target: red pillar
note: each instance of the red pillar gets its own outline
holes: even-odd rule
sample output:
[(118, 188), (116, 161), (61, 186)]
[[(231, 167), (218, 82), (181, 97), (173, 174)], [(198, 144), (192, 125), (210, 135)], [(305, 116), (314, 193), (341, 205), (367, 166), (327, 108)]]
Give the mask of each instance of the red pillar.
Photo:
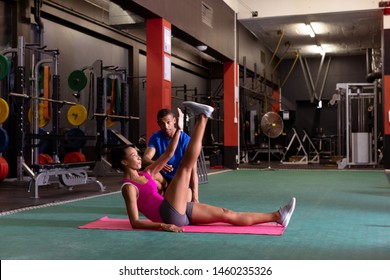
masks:
[(239, 154), (239, 123), (240, 119), (239, 114), (239, 103), (238, 80), (238, 64), (234, 62), (225, 62), (224, 65), (224, 166), (230, 168), (234, 169), (238, 167)]
[(384, 160), (384, 168), (390, 181), (389, 173), (390, 175), (390, 8), (384, 8), (383, 25), (383, 44), (382, 53), (383, 61), (382, 66), (383, 70), (383, 105), (384, 119), (383, 123), (384, 127), (384, 148), (383, 152)]
[(390, 59), (390, 53), (386, 53), (386, 49), (390, 51), (390, 25), (389, 28), (384, 30), (384, 44), (383, 65), (384, 69), (383, 78), (384, 76), (383, 83), (383, 97), (384, 103), (383, 101), (384, 111), (384, 149), (383, 153), (384, 157), (384, 167), (386, 170), (390, 170), (390, 120), (389, 116), (390, 112), (390, 62), (387, 61)]
[(156, 118), (158, 111), (163, 108), (167, 108), (171, 109), (171, 38), (171, 24), (162, 18), (156, 18), (146, 20), (146, 33), (147, 52), (146, 79), (147, 83), (146, 88), (146, 137), (147, 141), (153, 132), (159, 129)]

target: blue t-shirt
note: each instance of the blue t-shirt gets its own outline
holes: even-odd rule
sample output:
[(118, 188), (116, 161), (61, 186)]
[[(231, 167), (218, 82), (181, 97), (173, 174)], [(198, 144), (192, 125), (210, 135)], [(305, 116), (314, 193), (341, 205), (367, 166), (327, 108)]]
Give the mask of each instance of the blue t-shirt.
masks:
[[(180, 138), (177, 147), (173, 156), (168, 162), (167, 164), (173, 166), (173, 172), (162, 172), (164, 177), (165, 177), (171, 181), (184, 155), (185, 150), (190, 140), (190, 136), (182, 131), (180, 133)], [(171, 138), (166, 137), (162, 130), (153, 133), (149, 140), (148, 147), (155, 148), (156, 152), (154, 156), (154, 160), (161, 156), (161, 155), (166, 149), (171, 140)]]

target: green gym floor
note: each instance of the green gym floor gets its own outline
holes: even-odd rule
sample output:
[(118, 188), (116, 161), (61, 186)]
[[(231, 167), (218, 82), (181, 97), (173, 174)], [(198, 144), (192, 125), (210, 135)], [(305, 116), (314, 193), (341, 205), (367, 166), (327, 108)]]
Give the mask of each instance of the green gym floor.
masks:
[[(390, 186), (383, 169), (345, 170), (328, 170), (324, 169), (310, 170), (297, 169), (281, 170), (239, 169), (241, 170), (222, 170), (209, 175), (207, 184), (200, 185), (200, 201), (240, 211), (274, 211), (287, 202), (294, 195), (297, 199), (296, 210), (288, 227), (282, 236), (193, 233), (175, 233), (155, 231), (80, 230), (77, 227), (104, 216), (125, 218), (126, 214), (124, 204), (118, 191), (120, 187), (120, 177), (102, 178), (102, 182), (109, 187), (107, 192), (101, 193), (96, 189), (85, 186), (75, 187), (73, 191), (58, 189), (49, 191), (43, 187), (39, 199), (30, 198), (30, 205), (12, 210), (2, 208), (0, 215), (0, 259), (7, 260), (158, 260), (292, 260), (390, 260)], [(15, 201), (21, 196), (21, 191), (28, 192), (25, 188), (15, 187)]]

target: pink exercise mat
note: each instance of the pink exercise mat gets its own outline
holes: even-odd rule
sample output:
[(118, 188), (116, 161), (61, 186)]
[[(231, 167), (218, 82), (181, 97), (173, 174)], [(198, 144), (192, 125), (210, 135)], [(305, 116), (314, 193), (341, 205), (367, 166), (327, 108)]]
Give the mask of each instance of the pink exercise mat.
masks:
[[(279, 236), (283, 234), (285, 227), (272, 223), (259, 224), (251, 226), (234, 226), (229, 224), (223, 223), (212, 223), (214, 224), (196, 225), (183, 226), (184, 232), (197, 233), (212, 233), (235, 234), (246, 234), (269, 235), (275, 235)], [(84, 225), (77, 227), (83, 229), (92, 229), (115, 230), (136, 230), (132, 228), (128, 219), (118, 218), (110, 218), (106, 216), (99, 219)]]

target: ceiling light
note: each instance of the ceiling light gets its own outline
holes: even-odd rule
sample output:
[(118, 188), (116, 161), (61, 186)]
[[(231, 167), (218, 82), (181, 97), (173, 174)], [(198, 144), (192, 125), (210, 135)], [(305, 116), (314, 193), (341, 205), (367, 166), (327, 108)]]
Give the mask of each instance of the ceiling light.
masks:
[(317, 52), (321, 54), (322, 56), (325, 55), (325, 51), (323, 47), (321, 45), (317, 45)]
[(322, 49), (327, 53), (332, 53), (334, 50), (334, 46), (330, 44), (321, 44)]
[(306, 24), (306, 28), (307, 32), (310, 36), (310, 37), (314, 38), (315, 37), (315, 33), (311, 25), (312, 24)]
[(199, 45), (195, 47), (200, 51), (202, 51), (202, 52), (207, 50), (208, 47), (205, 45)]
[(325, 34), (329, 33), (328, 28), (326, 24), (322, 22), (310, 22), (310, 26), (311, 26), (315, 34), (317, 35), (321, 34)]

